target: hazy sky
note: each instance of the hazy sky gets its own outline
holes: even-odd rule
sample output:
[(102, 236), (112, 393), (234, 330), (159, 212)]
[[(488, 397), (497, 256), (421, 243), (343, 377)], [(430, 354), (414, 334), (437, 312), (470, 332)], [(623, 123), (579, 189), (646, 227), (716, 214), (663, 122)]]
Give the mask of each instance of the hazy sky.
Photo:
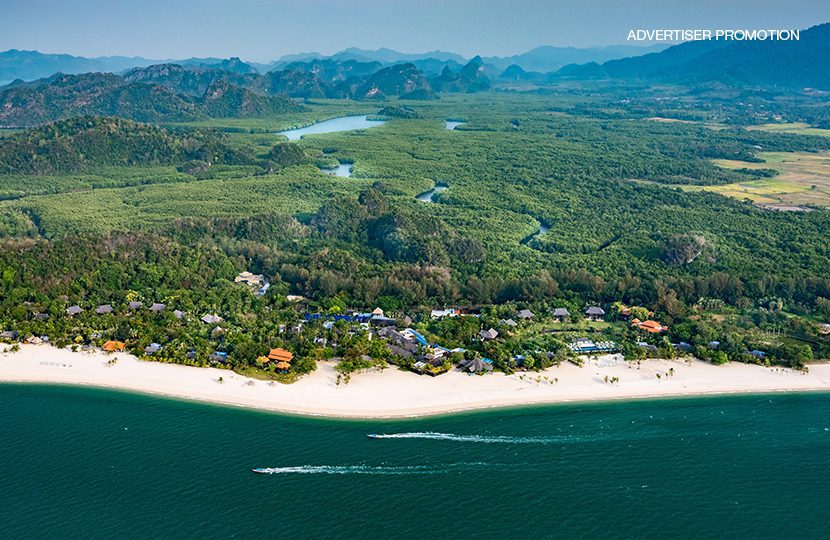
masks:
[(351, 46), (366, 48), (388, 47), (412, 53), (440, 49), (464, 54), (501, 55), (516, 54), (542, 44), (581, 47), (624, 43), (630, 28), (802, 28), (830, 20), (830, 0), (504, 0), (52, 0), (1, 0), (0, 5), (0, 50), (16, 48), (90, 56), (111, 55), (138, 55), (156, 59), (201, 56), (239, 56), (246, 60), (267, 61), (288, 53), (314, 51), (326, 54)]

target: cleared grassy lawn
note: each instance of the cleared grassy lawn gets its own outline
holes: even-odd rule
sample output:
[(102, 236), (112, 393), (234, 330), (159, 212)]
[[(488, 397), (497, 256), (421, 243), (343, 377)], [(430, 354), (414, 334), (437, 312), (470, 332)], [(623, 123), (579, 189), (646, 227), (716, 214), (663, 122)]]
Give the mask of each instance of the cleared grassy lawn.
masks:
[(758, 130), (774, 132), (789, 133), (807, 135), (830, 136), (830, 129), (815, 128), (806, 123), (796, 122), (790, 123), (769, 123), (758, 126), (751, 126), (746, 128), (749, 130)]
[(758, 204), (804, 205), (830, 207), (830, 153), (811, 153), (767, 152), (758, 154), (765, 163), (753, 163), (736, 160), (712, 160), (718, 166), (731, 169), (766, 169), (773, 168), (781, 172), (777, 177), (715, 186), (678, 186), (689, 191), (702, 190), (714, 192), (740, 199), (748, 199)]

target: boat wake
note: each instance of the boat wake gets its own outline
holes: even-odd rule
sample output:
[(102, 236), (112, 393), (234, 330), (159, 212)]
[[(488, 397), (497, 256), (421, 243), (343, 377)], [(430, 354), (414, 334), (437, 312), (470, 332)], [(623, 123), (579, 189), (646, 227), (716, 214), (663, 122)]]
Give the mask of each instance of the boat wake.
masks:
[(447, 474), (461, 468), (468, 470), (473, 469), (479, 469), (484, 470), (488, 465), (484, 463), (460, 463), (437, 466), (419, 465), (413, 466), (379, 466), (357, 465), (332, 466), (324, 465), (310, 465), (283, 467), (263, 468), (252, 469), (253, 472), (260, 474), (318, 474), (341, 475), (353, 474), (372, 475), (420, 475)]
[(407, 433), (385, 434), (370, 434), (368, 438), (379, 439), (422, 439), (489, 444), (557, 444), (583, 441), (584, 439), (579, 437), (563, 436), (526, 437), (508, 436), (484, 435), (465, 435), (435, 432), (409, 432)]

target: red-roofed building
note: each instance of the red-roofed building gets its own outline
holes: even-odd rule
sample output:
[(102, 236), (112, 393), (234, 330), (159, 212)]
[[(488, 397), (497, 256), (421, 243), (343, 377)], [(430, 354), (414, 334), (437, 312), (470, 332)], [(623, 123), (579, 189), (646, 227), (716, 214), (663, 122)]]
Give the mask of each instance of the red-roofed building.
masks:
[(280, 362), (288, 362), (290, 363), (293, 359), (293, 353), (284, 349), (280, 348), (271, 349), (268, 356), (268, 359), (273, 361)]
[(668, 327), (663, 325), (657, 321), (651, 320), (647, 320), (642, 322), (637, 321), (637, 322), (632, 321), (632, 325), (644, 330), (650, 333), (660, 333), (668, 330)]

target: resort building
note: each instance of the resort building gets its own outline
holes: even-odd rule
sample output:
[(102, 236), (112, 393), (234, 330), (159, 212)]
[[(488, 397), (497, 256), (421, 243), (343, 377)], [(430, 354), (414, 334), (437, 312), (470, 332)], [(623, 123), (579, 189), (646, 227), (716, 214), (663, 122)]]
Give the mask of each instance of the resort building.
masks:
[(479, 373), (492, 372), (494, 366), (480, 357), (477, 357), (470, 360), (465, 360), (460, 363), (460, 369), (472, 373)]
[(663, 325), (656, 321), (652, 320), (640, 321), (636, 318), (631, 321), (632, 326), (643, 330), (650, 333), (660, 333), (668, 330), (668, 327)]
[(219, 323), (223, 321), (223, 319), (217, 315), (213, 314), (205, 314), (201, 319), (204, 323), (209, 324), (215, 324)]
[(486, 341), (493, 340), (497, 338), (499, 334), (495, 329), (491, 328), (487, 330), (482, 330), (479, 332), (479, 336), (482, 341)]
[(435, 320), (435, 319), (439, 319), (447, 317), (455, 317), (459, 315), (458, 311), (454, 308), (448, 308), (450, 309), (436, 310), (431, 310), (431, 318)]
[(128, 303), (128, 306), (130, 310), (136, 310), (142, 307), (143, 303), (144, 302), (138, 301), (132, 301)]
[(525, 310), (522, 310), (517, 313), (517, 317), (524, 320), (528, 320), (532, 319), (535, 315), (533, 312), (527, 309), (523, 309)]
[(565, 308), (556, 308), (553, 313), (553, 317), (556, 322), (563, 322), (570, 317), (569, 311)]
[(393, 327), (397, 323), (396, 319), (388, 317), (381, 315), (374, 315), (369, 319), (369, 323), (371, 326), (388, 327)]
[(105, 304), (97, 307), (95, 311), (97, 315), (108, 314), (113, 312), (113, 307), (109, 304)]
[(234, 278), (235, 283), (244, 283), (244, 284), (256, 287), (261, 287), (266, 281), (263, 275), (259, 274), (253, 274), (248, 271), (244, 271), (238, 275)]
[(109, 340), (102, 345), (102, 349), (107, 352), (120, 352), (124, 350), (126, 346), (124, 342)]
[(166, 305), (162, 303), (153, 303), (149, 309), (151, 312), (156, 313), (160, 313), (166, 310)]
[(585, 311), (586, 319), (593, 321), (601, 321), (605, 315), (605, 311), (601, 307), (595, 306), (589, 306)]
[(276, 349), (271, 349), (267, 357), (269, 361), (282, 362), (290, 363), (293, 359), (293, 353), (282, 348), (274, 348)]

